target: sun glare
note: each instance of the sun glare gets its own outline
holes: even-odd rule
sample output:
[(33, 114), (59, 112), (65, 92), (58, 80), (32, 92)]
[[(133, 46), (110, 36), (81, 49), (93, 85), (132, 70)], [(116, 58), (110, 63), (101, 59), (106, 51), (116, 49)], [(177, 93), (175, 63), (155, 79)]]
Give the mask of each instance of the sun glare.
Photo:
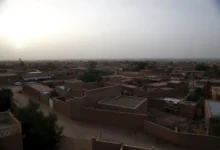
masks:
[(15, 47), (18, 51), (19, 50), (22, 48), (22, 44), (18, 43), (15, 45)]
[(60, 26), (60, 22), (62, 22), (60, 19), (62, 18), (59, 13), (59, 12), (51, 8), (47, 8), (38, 4), (32, 3), (18, 4), (17, 2), (17, 4), (7, 8), (7, 9), (3, 10), (3, 12), (0, 16), (0, 34), (5, 36), (5, 37), (11, 41), (16, 49), (21, 49), (25, 44), (25, 43), (33, 38), (38, 37), (42, 37), (45, 35), (52, 33), (57, 30)]

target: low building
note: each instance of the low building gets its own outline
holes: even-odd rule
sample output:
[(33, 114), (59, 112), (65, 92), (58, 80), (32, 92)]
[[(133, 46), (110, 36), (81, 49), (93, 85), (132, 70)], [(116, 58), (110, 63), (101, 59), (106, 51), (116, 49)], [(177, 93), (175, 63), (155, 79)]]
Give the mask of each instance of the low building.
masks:
[(184, 83), (182, 81), (172, 80), (167, 82), (167, 86), (172, 88), (176, 88), (182, 85)]
[(207, 100), (206, 99), (204, 109), (205, 117), (205, 121), (207, 129), (207, 134), (210, 134), (211, 127), (212, 121), (215, 121), (215, 119), (218, 119), (219, 121), (220, 117), (220, 103), (219, 101)]
[(167, 87), (167, 82), (155, 82), (157, 83), (148, 84), (147, 83), (145, 87), (150, 88), (162, 88)]
[(17, 120), (10, 112), (6, 111), (7, 112), (1, 112), (0, 115), (0, 149), (3, 150), (23, 150), (22, 132), (21, 126), (19, 122)]
[(64, 97), (66, 93), (65, 90), (65, 86), (60, 85), (55, 87), (55, 91), (59, 96)]
[(155, 108), (160, 110), (169, 112), (173, 114), (177, 115), (190, 119), (194, 119), (196, 112), (197, 107), (197, 103), (185, 101), (180, 99), (174, 98), (151, 98), (148, 100), (149, 106), (150, 107)]
[(211, 87), (212, 97), (213, 100), (220, 100), (220, 87)]
[(122, 83), (122, 76), (118, 75), (112, 75), (108, 76), (103, 76), (103, 82), (108, 82), (118, 84)]
[(40, 100), (48, 104), (49, 102), (49, 98), (51, 94), (54, 90), (49, 87), (42, 84), (31, 82), (33, 83), (27, 83), (23, 84), (23, 91), (32, 97), (38, 100)]
[(220, 86), (220, 80), (218, 79), (203, 79), (196, 82), (199, 84), (208, 84), (212, 86)]
[(120, 75), (131, 77), (143, 77), (144, 75), (144, 73), (142, 72), (121, 72)]
[(23, 80), (25, 82), (38, 82), (45, 81), (49, 81), (53, 80), (53, 77), (51, 76), (34, 76), (30, 77), (24, 77)]
[(0, 74), (0, 85), (6, 86), (11, 85), (13, 85), (16, 81), (17, 83), (20, 79), (18, 75), (13, 73), (2, 73), (4, 74)]

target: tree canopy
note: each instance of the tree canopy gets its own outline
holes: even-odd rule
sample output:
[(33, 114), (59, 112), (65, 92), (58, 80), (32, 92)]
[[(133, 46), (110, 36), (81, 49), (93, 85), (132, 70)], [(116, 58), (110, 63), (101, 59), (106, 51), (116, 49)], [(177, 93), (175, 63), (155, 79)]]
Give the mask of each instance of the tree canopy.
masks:
[(204, 105), (205, 97), (204, 90), (200, 88), (196, 88), (196, 89), (188, 94), (186, 98), (186, 101), (196, 102), (198, 104), (197, 109), (197, 118), (199, 119), (203, 119), (204, 117)]
[(54, 150), (57, 148), (62, 135), (63, 128), (58, 125), (57, 123), (57, 119), (56, 115), (52, 114), (50, 114), (46, 116), (39, 110), (39, 105), (35, 103), (31, 102), (26, 106), (21, 108), (16, 109), (15, 115), (20, 122), (21, 122), (22, 128), (24, 150)]
[(98, 63), (95, 61), (89, 61), (87, 64), (87, 68), (96, 68), (96, 67)]
[(219, 118), (217, 119), (210, 119), (210, 123), (209, 130), (210, 128), (209, 133), (209, 134), (215, 136), (220, 136), (220, 119)]
[(207, 70), (206, 70), (204, 75), (207, 77), (211, 78), (215, 78), (220, 76), (220, 69), (215, 65), (214, 65), (211, 67)]
[(210, 67), (210, 66), (204, 63), (199, 63), (195, 65), (195, 69), (198, 71), (205, 71), (211, 68)]
[(11, 107), (11, 98), (13, 97), (13, 93), (12, 93), (11, 89), (5, 88), (0, 88), (0, 111), (6, 111), (10, 109)]
[(97, 62), (95, 61), (92, 61), (88, 62), (88, 64), (87, 69), (80, 73), (79, 75), (79, 79), (83, 81), (84, 82), (100, 82), (102, 79), (102, 73), (101, 71), (96, 69)]
[(135, 71), (139, 71), (146, 68), (148, 64), (147, 62), (141, 61), (137, 61), (139, 62), (134, 62), (133, 67), (134, 65), (133, 70)]
[(90, 69), (85, 70), (81, 73), (79, 75), (79, 79), (83, 81), (84, 82), (100, 82), (102, 79), (101, 72), (99, 70), (93, 69), (90, 68)]

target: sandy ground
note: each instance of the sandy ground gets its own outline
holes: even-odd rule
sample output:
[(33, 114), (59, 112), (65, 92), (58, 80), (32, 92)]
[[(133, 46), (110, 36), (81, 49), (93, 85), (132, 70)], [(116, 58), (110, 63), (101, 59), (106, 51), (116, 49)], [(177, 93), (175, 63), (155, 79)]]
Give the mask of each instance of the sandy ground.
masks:
[[(132, 130), (125, 129), (109, 126), (84, 122), (73, 120), (70, 119), (57, 112), (50, 108), (45, 104), (41, 102), (37, 101), (40, 105), (40, 109), (46, 114), (50, 112), (56, 113), (56, 114), (58, 118), (58, 123), (64, 127), (64, 131), (63, 134), (68, 137), (90, 139), (93, 137), (106, 141), (109, 141), (119, 143), (123, 143), (127, 145), (133, 145), (135, 146), (149, 148), (154, 147), (154, 149), (159, 150), (185, 150), (176, 147), (169, 143), (158, 139), (151, 135), (149, 135), (145, 133), (138, 132), (134, 135)], [(22, 106), (26, 105), (28, 102), (30, 97), (27, 95), (23, 93), (18, 93), (19, 90), (21, 90), (21, 87), (10, 87), (12, 90), (14, 94), (14, 99)]]

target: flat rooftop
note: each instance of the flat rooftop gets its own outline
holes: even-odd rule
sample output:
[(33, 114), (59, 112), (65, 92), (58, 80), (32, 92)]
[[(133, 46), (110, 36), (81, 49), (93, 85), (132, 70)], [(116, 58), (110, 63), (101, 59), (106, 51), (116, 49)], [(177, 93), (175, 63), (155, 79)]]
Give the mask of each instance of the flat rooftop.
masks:
[(202, 82), (206, 82), (215, 83), (220, 83), (220, 80), (216, 79), (203, 79), (198, 81)]
[(1, 73), (0, 76), (1, 77), (13, 76), (17, 76), (17, 74), (11, 73)]
[(138, 105), (144, 101), (144, 98), (135, 97), (129, 96), (118, 96), (120, 97), (116, 97), (111, 99), (106, 99), (99, 102), (101, 104), (105, 104), (124, 107), (130, 108), (134, 108), (138, 106)]
[(61, 89), (64, 90), (65, 90), (65, 86), (56, 86), (56, 87)]
[(166, 86), (167, 84), (167, 82), (159, 82), (150, 84), (148, 85), (152, 86)]
[(220, 102), (219, 101), (207, 100), (208, 107), (210, 115), (210, 118), (213, 118), (220, 117)]
[(49, 87), (42, 84), (34, 83), (28, 83), (27, 85), (40, 92), (40, 93), (53, 91), (53, 89)]
[(183, 82), (181, 81), (175, 80), (171, 80), (170, 82), (169, 80), (169, 83), (178, 84)]
[(69, 80), (65, 80), (65, 82), (78, 83), (82, 83), (82, 81), (81, 80), (73, 79), (67, 79)]
[(34, 77), (25, 77), (22, 79), (27, 80), (32, 80), (45, 79), (52, 79), (52, 76), (38, 76)]
[(163, 88), (161, 88), (161, 90), (165, 90), (166, 91), (171, 90), (175, 90), (173, 88), (165, 87)]

